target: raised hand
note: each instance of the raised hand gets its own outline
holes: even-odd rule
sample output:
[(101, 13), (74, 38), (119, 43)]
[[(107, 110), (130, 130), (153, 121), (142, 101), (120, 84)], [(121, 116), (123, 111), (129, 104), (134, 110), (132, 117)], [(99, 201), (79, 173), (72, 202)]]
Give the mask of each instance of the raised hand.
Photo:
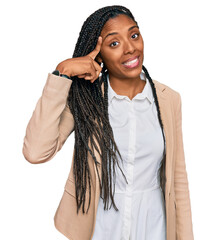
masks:
[(99, 76), (99, 75), (102, 70), (100, 66), (95, 60), (96, 57), (100, 51), (102, 44), (102, 38), (103, 37), (99, 36), (97, 44), (94, 50), (85, 56), (74, 58), (67, 59), (63, 61), (57, 65), (56, 69), (60, 71), (60, 72), (69, 76), (76, 76), (80, 78), (84, 78), (86, 80), (90, 80), (92, 84)]

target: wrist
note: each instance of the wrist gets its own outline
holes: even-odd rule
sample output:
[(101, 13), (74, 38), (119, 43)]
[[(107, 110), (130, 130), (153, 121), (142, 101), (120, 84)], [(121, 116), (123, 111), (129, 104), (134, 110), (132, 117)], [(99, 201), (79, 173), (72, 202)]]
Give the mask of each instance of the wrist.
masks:
[(68, 75), (66, 76), (71, 76), (70, 72), (65, 68), (65, 66), (60, 63), (60, 64), (57, 65), (55, 70), (57, 70), (61, 73), (60, 74)]
[(71, 79), (69, 75), (63, 72), (64, 73), (59, 73), (61, 72), (57, 69), (53, 71), (52, 74), (59, 76), (64, 77), (68, 79)]

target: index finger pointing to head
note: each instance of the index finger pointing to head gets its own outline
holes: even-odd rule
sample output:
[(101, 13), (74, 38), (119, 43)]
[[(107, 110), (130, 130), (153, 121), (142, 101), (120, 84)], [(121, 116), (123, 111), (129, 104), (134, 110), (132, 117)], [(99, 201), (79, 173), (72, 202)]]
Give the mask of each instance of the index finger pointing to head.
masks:
[(97, 44), (94, 50), (90, 53), (88, 55), (94, 60), (100, 51), (102, 43), (102, 38), (103, 37), (99, 36)]

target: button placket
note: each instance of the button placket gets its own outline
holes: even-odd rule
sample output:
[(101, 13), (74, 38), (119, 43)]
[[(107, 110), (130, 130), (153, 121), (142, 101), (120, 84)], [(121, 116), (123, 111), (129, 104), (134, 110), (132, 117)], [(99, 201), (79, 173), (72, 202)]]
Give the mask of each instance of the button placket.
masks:
[(124, 218), (122, 230), (123, 239), (127, 240), (128, 239), (129, 239), (131, 227), (131, 219), (132, 199), (132, 195), (133, 177), (134, 161), (135, 155), (135, 151), (136, 131), (136, 122), (134, 108), (134, 100), (130, 101), (130, 106), (129, 115), (130, 127), (128, 155), (127, 168), (127, 175), (128, 183), (126, 186), (125, 206), (124, 213)]

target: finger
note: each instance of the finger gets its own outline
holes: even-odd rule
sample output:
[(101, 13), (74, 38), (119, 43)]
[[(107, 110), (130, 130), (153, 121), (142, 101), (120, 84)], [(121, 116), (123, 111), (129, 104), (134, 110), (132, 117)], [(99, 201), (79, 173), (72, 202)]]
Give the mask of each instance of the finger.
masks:
[(99, 77), (94, 77), (91, 75), (87, 75), (89, 76), (85, 76), (84, 79), (87, 80), (88, 80), (92, 83)]
[(88, 80), (92, 79), (96, 77), (96, 70), (94, 65), (94, 61), (92, 59), (90, 65), (90, 66), (85, 73), (77, 75), (79, 78), (86, 78), (84, 79)]
[(82, 75), (77, 75), (78, 78), (83, 78), (87, 75), (85, 74), (80, 74)]
[(89, 56), (94, 60), (100, 51), (102, 43), (102, 38), (103, 37), (99, 36), (97, 44), (94, 50), (90, 53), (87, 55)]
[(94, 80), (96, 77), (96, 71), (93, 64), (91, 65), (93, 65), (91, 69), (88, 69), (90, 70), (86, 73), (85, 74), (84, 79), (87, 80)]
[(84, 77), (85, 80), (89, 80), (93, 81), (94, 79), (92, 75), (88, 75)]
[(98, 63), (94, 61), (92, 61), (91, 64), (91, 66), (89, 70), (84, 74), (77, 75), (79, 76), (77, 77), (84, 78), (86, 80), (91, 80), (89, 81), (93, 82), (98, 78), (100, 73), (102, 70), (102, 69)]
[(99, 77), (100, 73), (102, 70), (101, 66), (96, 62), (94, 60), (93, 62), (95, 69), (96, 73), (95, 80)]

